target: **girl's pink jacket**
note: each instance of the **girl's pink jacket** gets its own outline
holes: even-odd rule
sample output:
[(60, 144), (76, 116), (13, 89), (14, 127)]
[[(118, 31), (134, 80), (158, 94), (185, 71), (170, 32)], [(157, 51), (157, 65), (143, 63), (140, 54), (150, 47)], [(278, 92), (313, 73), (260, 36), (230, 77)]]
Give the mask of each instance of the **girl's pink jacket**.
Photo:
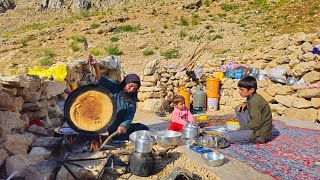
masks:
[(183, 126), (190, 122), (190, 123), (194, 123), (196, 121), (193, 118), (191, 113), (187, 107), (182, 111), (178, 109), (175, 106), (174, 109), (172, 113), (172, 122), (173, 122), (183, 125)]

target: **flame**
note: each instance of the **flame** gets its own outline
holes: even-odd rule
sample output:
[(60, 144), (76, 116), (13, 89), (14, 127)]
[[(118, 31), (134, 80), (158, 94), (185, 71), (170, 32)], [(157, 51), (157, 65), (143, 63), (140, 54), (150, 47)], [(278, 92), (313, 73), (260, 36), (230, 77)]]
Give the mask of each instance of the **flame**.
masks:
[(92, 140), (90, 146), (90, 150), (88, 151), (98, 151), (99, 147), (99, 143), (95, 140)]

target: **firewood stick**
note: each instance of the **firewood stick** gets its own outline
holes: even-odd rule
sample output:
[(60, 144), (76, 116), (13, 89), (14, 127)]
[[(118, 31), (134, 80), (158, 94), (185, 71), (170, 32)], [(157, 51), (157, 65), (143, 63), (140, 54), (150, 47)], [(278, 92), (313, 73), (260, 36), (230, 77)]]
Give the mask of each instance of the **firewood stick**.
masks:
[(103, 148), (114, 136), (118, 135), (118, 131), (117, 131), (113, 133), (112, 133), (103, 143), (99, 149), (98, 148), (99, 151), (103, 149)]

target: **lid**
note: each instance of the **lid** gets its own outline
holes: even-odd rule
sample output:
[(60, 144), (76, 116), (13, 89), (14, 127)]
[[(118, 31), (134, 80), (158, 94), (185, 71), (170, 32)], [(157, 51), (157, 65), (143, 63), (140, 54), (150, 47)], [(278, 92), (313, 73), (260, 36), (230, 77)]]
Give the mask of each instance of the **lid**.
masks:
[(149, 135), (145, 133), (142, 134), (137, 137), (137, 142), (142, 143), (153, 143), (153, 140), (150, 135)]
[(208, 120), (208, 117), (204, 115), (199, 116), (197, 119), (200, 120), (204, 121)]
[(187, 123), (184, 127), (185, 128), (194, 128), (194, 129), (198, 128), (197, 125), (191, 123)]

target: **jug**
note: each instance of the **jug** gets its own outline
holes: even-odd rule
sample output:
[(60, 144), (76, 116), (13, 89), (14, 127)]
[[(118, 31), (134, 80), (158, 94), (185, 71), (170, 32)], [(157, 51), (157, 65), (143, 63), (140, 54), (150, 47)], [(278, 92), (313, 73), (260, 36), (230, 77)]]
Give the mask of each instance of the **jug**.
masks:
[(184, 86), (180, 86), (179, 90), (180, 91), (176, 94), (181, 95), (185, 98), (185, 105), (189, 110), (190, 108), (190, 94), (186, 91), (186, 87)]
[(183, 131), (182, 131), (184, 139), (185, 138), (198, 138), (199, 127), (195, 124), (188, 123), (183, 127)]
[(197, 86), (196, 90), (193, 94), (193, 108), (196, 110), (203, 110), (205, 109), (206, 97), (206, 93), (199, 87), (201, 86)]

